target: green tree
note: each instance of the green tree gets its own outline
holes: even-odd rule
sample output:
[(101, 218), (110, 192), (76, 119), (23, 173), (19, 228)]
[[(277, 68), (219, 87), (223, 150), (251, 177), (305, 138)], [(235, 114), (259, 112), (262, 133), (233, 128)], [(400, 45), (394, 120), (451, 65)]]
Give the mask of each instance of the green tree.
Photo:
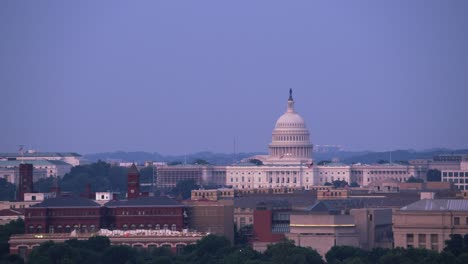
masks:
[(123, 264), (136, 263), (137, 251), (131, 247), (122, 245), (117, 245), (119, 246), (113, 246), (106, 249), (103, 253), (102, 257), (102, 261), (103, 263), (116, 264)]
[(308, 263), (315, 264), (323, 264), (324, 262), (321, 256), (313, 249), (295, 246), (293, 241), (288, 240), (284, 240), (269, 246), (265, 252), (265, 256), (269, 259), (271, 263), (278, 264), (286, 263), (291, 264), (304, 264)]
[(253, 235), (253, 225), (246, 225), (242, 227), (238, 231), (234, 225), (234, 240), (236, 245), (247, 245), (249, 241), (249, 240)]
[(80, 194), (84, 192), (85, 188), (88, 183), (92, 186), (92, 191), (103, 191), (110, 190), (125, 193), (127, 189), (127, 176), (128, 168), (113, 166), (103, 161), (99, 161), (91, 164), (74, 166), (69, 173), (65, 174), (60, 183), (61, 190), (72, 192), (76, 194)]
[(424, 182), (424, 180), (420, 178), (417, 178), (412, 176), (408, 178), (406, 182), (409, 183), (420, 183)]
[(39, 192), (50, 192), (51, 189), (54, 185), (56, 180), (58, 183), (60, 187), (60, 183), (61, 179), (60, 178), (48, 177), (46, 178), (42, 178), (38, 180), (38, 181), (34, 183), (34, 191)]
[(364, 258), (367, 254), (368, 253), (359, 248), (348, 246), (333, 246), (325, 255), (325, 256), (327, 263), (332, 263), (335, 261), (343, 262), (344, 260), (352, 258)]
[(332, 182), (332, 185), (336, 188), (343, 188), (349, 185), (348, 184), (347, 182), (343, 180), (344, 181), (338, 180), (336, 180)]
[[(143, 168), (139, 171), (140, 173), (140, 182), (145, 183), (153, 183), (153, 177), (155, 169), (153, 166), (148, 166)], [(156, 179), (154, 179), (154, 182), (156, 182)]]
[(170, 161), (172, 162), (168, 162), (169, 167), (170, 166), (174, 166), (184, 164), (180, 161)]
[(263, 162), (261, 160), (257, 159), (250, 159), (249, 161), (254, 164), (258, 166), (262, 166), (263, 164)]
[(230, 254), (225, 257), (223, 263), (228, 264), (246, 263), (254, 261), (258, 261), (262, 258), (262, 254), (252, 249), (252, 248), (248, 246), (244, 246), (242, 247), (234, 248)]
[(319, 166), (323, 166), (332, 162), (331, 160), (321, 160), (323, 161), (319, 161), (317, 165)]
[(455, 256), (456, 257), (462, 253), (463, 253), (465, 246), (463, 237), (459, 234), (451, 234), (450, 237), (450, 239), (445, 241), (446, 248), (445, 246), (444, 251), (449, 252)]
[(20, 218), (16, 219), (18, 220), (11, 221), (8, 223), (4, 225), (0, 225), (0, 257), (4, 257), (8, 255), (9, 251), (9, 246), (8, 242), (11, 235), (14, 234), (23, 234), (24, 232), (24, 220)]
[(197, 159), (193, 161), (192, 164), (199, 165), (206, 165), (211, 164), (205, 160), (201, 159)]
[(180, 258), (187, 263), (206, 264), (210, 264), (221, 263), (223, 258), (231, 253), (232, 249), (231, 245), (229, 240), (224, 237), (212, 235), (208, 235), (200, 240), (193, 246), (187, 246), (185, 250), (186, 254)]
[(176, 187), (171, 190), (171, 193), (176, 196), (182, 196), (183, 199), (187, 199), (191, 197), (191, 191), (194, 190), (198, 189), (199, 187), (193, 179), (187, 179), (189, 180), (184, 180), (177, 182)]
[(429, 169), (427, 173), (427, 181), (430, 182), (440, 182), (441, 180), (441, 171), (436, 169)]
[(2, 178), (0, 178), (0, 200), (7, 201), (11, 201), (15, 199), (16, 186)]

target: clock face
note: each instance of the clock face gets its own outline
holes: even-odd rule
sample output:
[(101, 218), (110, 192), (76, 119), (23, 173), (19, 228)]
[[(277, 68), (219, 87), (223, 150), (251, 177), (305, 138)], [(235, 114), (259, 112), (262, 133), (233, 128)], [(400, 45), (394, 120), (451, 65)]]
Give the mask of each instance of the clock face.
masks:
[(136, 191), (133, 189), (132, 188), (130, 192), (133, 193)]

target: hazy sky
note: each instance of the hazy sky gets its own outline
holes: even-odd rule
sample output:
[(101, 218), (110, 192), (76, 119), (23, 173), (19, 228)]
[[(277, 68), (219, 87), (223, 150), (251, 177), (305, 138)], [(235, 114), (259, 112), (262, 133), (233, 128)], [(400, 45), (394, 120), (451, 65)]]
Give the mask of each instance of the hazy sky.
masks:
[(437, 147), (468, 148), (468, 0), (434, 1), (376, 1), (127, 1), (29, 1), (1, 0), (0, 7), (0, 151), (16, 151), (21, 144), (43, 151), (74, 151), (84, 153), (122, 150), (159, 152), (163, 154), (180, 154), (206, 150), (217, 152), (233, 152), (233, 138), (237, 138), (237, 151), (266, 151), (276, 119), (285, 111), (289, 87), (293, 88), (297, 111), (305, 118), (313, 144), (340, 144), (351, 150), (423, 149)]

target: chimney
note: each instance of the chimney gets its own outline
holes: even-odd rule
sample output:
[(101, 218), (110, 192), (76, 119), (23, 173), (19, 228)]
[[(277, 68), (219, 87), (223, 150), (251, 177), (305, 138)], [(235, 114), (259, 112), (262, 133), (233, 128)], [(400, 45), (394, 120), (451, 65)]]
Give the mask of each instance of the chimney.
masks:
[(32, 193), (33, 191), (33, 165), (31, 164), (20, 164), (19, 169), (19, 181), (18, 185), (17, 198), (16, 196), (17, 201), (24, 201), (24, 194), (27, 193)]

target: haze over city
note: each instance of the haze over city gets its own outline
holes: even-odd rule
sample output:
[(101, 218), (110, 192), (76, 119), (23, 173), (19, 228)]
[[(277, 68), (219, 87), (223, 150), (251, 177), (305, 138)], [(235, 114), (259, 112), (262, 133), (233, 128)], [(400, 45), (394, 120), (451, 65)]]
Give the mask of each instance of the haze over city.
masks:
[(423, 149), (438, 147), (468, 148), (468, 122), (466, 106), (468, 95), (468, 22), (467, 1), (300, 1), (292, 3), (280, 1), (221, 2), (217, 1), (190, 2), (118, 1), (81, 1), (77, 2), (43, 1), (1, 1), (0, 6), (0, 81), (2, 138), (0, 145), (2, 151), (16, 152), (20, 144), (43, 151), (73, 151), (81, 153), (112, 151), (152, 151), (167, 154), (181, 154), (199, 151), (232, 152), (235, 137), (238, 151), (266, 151), (276, 119), (285, 111), (289, 88), (293, 88), (297, 111), (306, 121), (313, 144), (340, 144), (351, 150)]

